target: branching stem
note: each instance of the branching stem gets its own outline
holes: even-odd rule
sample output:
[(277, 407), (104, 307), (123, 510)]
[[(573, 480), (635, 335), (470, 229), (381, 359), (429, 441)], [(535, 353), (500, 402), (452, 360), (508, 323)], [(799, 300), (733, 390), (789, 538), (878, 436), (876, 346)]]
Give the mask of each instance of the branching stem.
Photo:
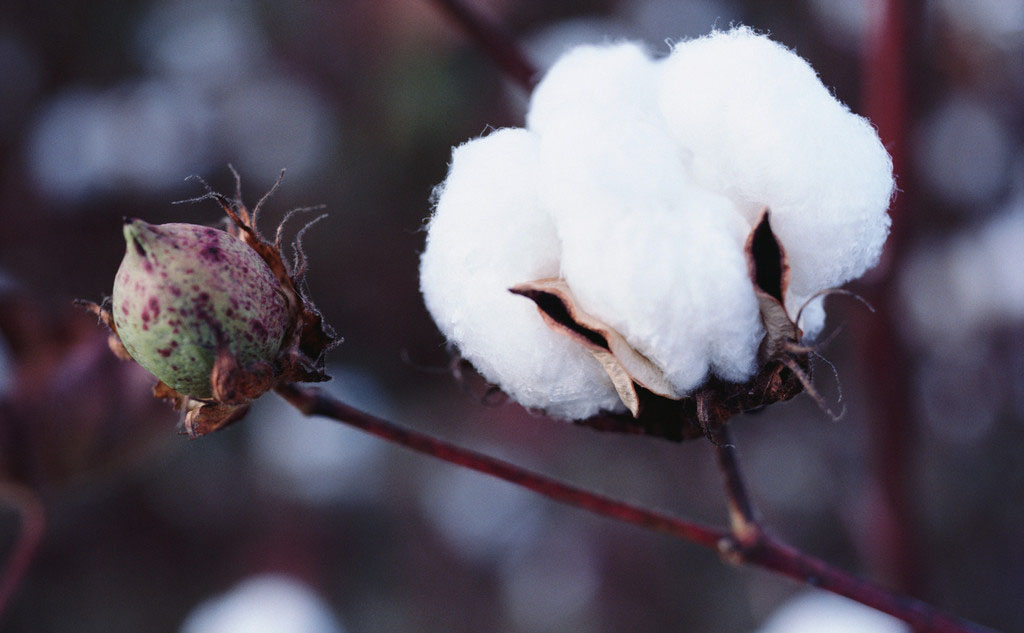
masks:
[(539, 80), (538, 70), (529, 60), (516, 42), (497, 26), (487, 21), (461, 0), (432, 0), (441, 9), (501, 68), (505, 75), (514, 81), (527, 92), (531, 92)]
[(639, 507), (585, 490), (493, 457), (460, 447), (355, 409), (326, 395), (320, 389), (289, 384), (276, 388), (279, 394), (304, 414), (330, 418), (418, 452), (501, 479), (534, 491), (554, 500), (624, 522), (671, 535), (716, 551), (728, 562), (758, 566), (810, 585), (847, 597), (901, 619), (922, 633), (994, 633), (991, 629), (953, 617), (921, 601), (897, 594), (832, 566), (776, 540), (764, 532), (757, 521), (738, 468), (735, 451), (723, 426), (713, 427), (719, 438), (716, 448), (730, 501), (733, 531), (729, 532)]

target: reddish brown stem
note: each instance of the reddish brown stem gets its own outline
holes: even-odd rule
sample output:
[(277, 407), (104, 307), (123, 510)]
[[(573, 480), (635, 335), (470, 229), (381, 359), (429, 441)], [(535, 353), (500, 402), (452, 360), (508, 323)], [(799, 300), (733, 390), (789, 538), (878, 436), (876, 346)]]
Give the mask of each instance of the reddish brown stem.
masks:
[(19, 536), (8, 558), (0, 578), (0, 617), (4, 613), (6, 606), (19, 585), (33, 558), (43, 533), (45, 525), (45, 515), (43, 507), (37, 495), (25, 487), (8, 482), (0, 482), (0, 503), (5, 504), (17, 511), (20, 516)]
[(847, 597), (902, 619), (919, 632), (946, 633), (991, 631), (986, 628), (945, 614), (918, 600), (900, 595), (868, 582), (799, 551), (769, 535), (760, 524), (740, 470), (735, 448), (728, 428), (722, 424), (712, 428), (711, 437), (722, 476), (729, 505), (733, 534), (720, 545), (724, 558), (736, 564), (750, 564), (766, 568), (806, 584)]
[[(871, 565), (885, 581), (904, 591), (919, 591), (917, 542), (914, 537), (913, 482), (916, 431), (907, 369), (911, 363), (895, 317), (899, 312), (892, 295), (895, 284), (878, 283), (863, 292), (876, 309), (878, 317), (860, 324), (861, 366), (870, 368), (866, 378), (875, 411), (869, 418), (868, 446), (873, 467), (868, 482), (868, 503), (872, 520), (869, 541), (864, 543)], [(907, 138), (914, 42), (912, 26), (921, 23), (922, 6), (920, 0), (886, 0), (879, 5), (883, 14), (865, 43), (863, 72), (864, 84), (864, 114), (877, 126), (880, 137), (891, 155), (900, 191), (891, 205), (892, 229), (883, 259), (883, 268), (891, 274), (899, 269), (913, 210), (912, 184), (908, 179)]]
[(747, 529), (737, 535), (612, 499), (522, 468), (511, 463), (451, 444), (355, 409), (328, 396), (318, 389), (285, 384), (277, 389), (278, 393), (304, 414), (330, 418), (418, 452), (495, 477), (537, 492), (549, 498), (627, 523), (665, 533), (716, 551), (730, 562), (760, 566), (807, 584), (845, 596), (904, 620), (918, 630), (933, 633), (994, 633), (992, 630), (948, 615), (921, 601), (896, 594), (803, 553), (768, 536), (753, 519), (753, 512), (730, 444), (719, 444), (725, 449), (720, 462), (729, 482), (729, 492), (737, 507), (748, 509)]
[(507, 76), (528, 92), (533, 90), (539, 78), (539, 74), (536, 68), (528, 59), (515, 40), (497, 26), (487, 21), (461, 0), (433, 0), (480, 48), (488, 54)]
[(728, 427), (723, 424), (710, 432), (720, 472), (725, 486), (733, 537), (741, 544), (760, 538), (760, 528), (756, 511), (747, 491), (746, 486), (740, 472), (735, 448)]
[(308, 415), (318, 415), (336, 420), (363, 430), (386, 440), (457, 465), (472, 469), (529, 489), (555, 500), (605, 516), (668, 534), (715, 549), (718, 543), (726, 534), (719, 530), (623, 503), (522, 468), (511, 463), (451, 444), (445, 441), (408, 429), (358, 410), (325, 395), (318, 389), (286, 385), (278, 388), (277, 392), (299, 410)]

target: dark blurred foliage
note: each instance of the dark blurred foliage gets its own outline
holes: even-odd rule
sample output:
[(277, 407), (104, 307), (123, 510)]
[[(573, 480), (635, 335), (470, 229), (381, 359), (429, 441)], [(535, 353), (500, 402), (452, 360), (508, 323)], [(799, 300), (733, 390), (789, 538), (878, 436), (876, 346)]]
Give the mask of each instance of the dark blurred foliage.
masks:
[[(269, 395), (243, 423), (191, 443), (176, 433), (177, 414), (150, 400), (147, 374), (112, 357), (94, 317), (71, 308), (72, 298), (101, 299), (109, 290), (123, 250), (120, 217), (211, 223), (220, 219), (214, 203), (171, 205), (203, 192), (191, 173), (230, 193), (229, 161), (242, 172), (245, 197), (255, 201), (287, 167), (284, 185), (267, 206), (263, 229), (268, 232), (289, 208), (324, 203), (332, 215), (306, 238), (314, 299), (346, 341), (331, 356), (334, 392), (357, 406), (615, 496), (722, 525), (726, 510), (709, 447), (595, 433), (487, 400), (477, 378), (453, 379), (447, 352), (419, 298), (416, 266), (432, 187), (444, 178), (451, 147), (492, 127), (522, 124), (524, 95), (427, 0), (38, 2), (10, 1), (0, 34), (0, 475), (37, 493), (49, 518), (40, 550), (0, 623), (2, 631), (210, 631), (186, 617), (196, 606), (256, 574), (282, 571), (313, 589), (340, 624), (287, 631), (752, 631), (796, 587), (761, 571), (731, 568), (694, 546), (594, 517), (388, 445), (327, 421), (302, 419)], [(1024, 628), (1024, 464), (1024, 304), (1022, 215), (1024, 211), (1024, 11), (1012, 0), (932, 0), (910, 24), (913, 70), (909, 168), (899, 181), (911, 209), (898, 255), (862, 284), (892, 291), (916, 438), (906, 457), (918, 596), (1005, 631)], [(736, 437), (754, 495), (774, 532), (814, 554), (870, 577), (878, 499), (870, 483), (871, 362), (858, 337), (880, 321), (853, 302), (830, 304), (830, 329), (845, 326), (823, 353), (836, 363), (849, 413), (835, 424), (805, 398), (735, 421)], [(473, 6), (509, 30), (543, 66), (569, 43), (633, 36), (664, 52), (664, 42), (742, 21), (797, 49), (855, 112), (863, 102), (862, 49), (876, 3), (827, 0), (782, 3), (734, 0), (519, 2), (478, 0)], [(17, 535), (16, 513), (0, 512), (0, 556)], [(838, 397), (826, 370), (818, 378), (827, 397)]]

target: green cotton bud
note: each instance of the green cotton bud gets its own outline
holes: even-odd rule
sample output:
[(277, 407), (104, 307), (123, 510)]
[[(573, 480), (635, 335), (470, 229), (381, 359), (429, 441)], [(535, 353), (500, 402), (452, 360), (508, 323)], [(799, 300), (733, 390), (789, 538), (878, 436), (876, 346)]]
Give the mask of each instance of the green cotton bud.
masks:
[(261, 256), (241, 239), (215, 228), (181, 223), (152, 225), (137, 219), (125, 219), (124, 234), (128, 247), (115, 279), (112, 300), (113, 321), (124, 348), (138, 363), (175, 391), (196, 399), (212, 398), (211, 373), (219, 352), (226, 348), (241, 369), (265, 363), (272, 367), (290, 323), (289, 309), (279, 280)]

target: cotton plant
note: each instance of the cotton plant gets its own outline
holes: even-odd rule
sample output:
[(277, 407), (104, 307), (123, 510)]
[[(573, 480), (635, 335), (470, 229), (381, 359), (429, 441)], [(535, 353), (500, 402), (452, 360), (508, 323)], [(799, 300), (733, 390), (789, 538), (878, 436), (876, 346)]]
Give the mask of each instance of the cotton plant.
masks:
[(498, 129), (454, 149), (447, 178), (437, 189), (421, 264), (421, 288), (429, 311), (448, 340), (486, 378), (524, 406), (577, 421), (603, 413), (640, 415), (646, 395), (683, 403), (713, 386), (721, 403), (741, 399), (748, 408), (766, 403), (749, 397), (753, 389), (779, 400), (795, 394), (783, 384), (806, 367), (807, 342), (824, 327), (823, 294), (861, 275), (877, 263), (889, 229), (888, 205), (894, 190), (891, 160), (872, 125), (837, 100), (806, 61), (788, 48), (746, 27), (675, 44), (668, 55), (657, 59), (641, 45), (629, 42), (573, 48), (552, 67), (532, 94), (524, 128)]

